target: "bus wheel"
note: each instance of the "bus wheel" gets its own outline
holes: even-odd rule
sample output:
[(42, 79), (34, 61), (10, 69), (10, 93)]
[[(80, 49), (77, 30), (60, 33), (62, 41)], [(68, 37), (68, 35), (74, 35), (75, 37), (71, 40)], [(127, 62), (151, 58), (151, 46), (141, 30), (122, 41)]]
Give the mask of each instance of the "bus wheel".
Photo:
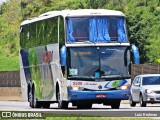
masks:
[(39, 101), (38, 103), (38, 99), (36, 97), (35, 91), (33, 91), (32, 94), (33, 95), (32, 100), (32, 106), (33, 104), (32, 108), (41, 108), (41, 105)]
[(58, 89), (57, 93), (57, 97), (58, 107), (61, 109), (67, 109), (68, 107), (68, 102), (64, 101), (63, 102), (60, 98), (60, 93)]
[(111, 104), (111, 108), (114, 109), (119, 109), (120, 105), (120, 101), (115, 101), (115, 102)]
[(77, 108), (80, 109), (91, 109), (92, 107), (92, 103), (86, 103), (88, 104), (84, 103), (79, 103), (78, 105), (77, 103)]
[(34, 108), (33, 103), (33, 95), (31, 89), (28, 94), (29, 99), (28, 97), (29, 103), (31, 108)]
[(43, 108), (50, 108), (50, 103), (48, 102), (43, 102)]

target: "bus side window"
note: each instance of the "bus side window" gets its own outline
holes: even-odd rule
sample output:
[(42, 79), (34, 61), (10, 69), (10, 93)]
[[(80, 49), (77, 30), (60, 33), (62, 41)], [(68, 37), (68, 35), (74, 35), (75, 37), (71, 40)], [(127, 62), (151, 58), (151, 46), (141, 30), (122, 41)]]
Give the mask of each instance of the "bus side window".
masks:
[(23, 49), (24, 45), (25, 42), (24, 41), (24, 29), (22, 25), (20, 28), (20, 45)]
[(41, 40), (43, 40), (43, 21), (39, 21), (38, 23), (37, 21), (36, 30), (37, 30), (36, 33), (36, 46), (40, 45), (41, 44)]
[(36, 23), (32, 23), (31, 25), (30, 23), (30, 44), (29, 45), (33, 47), (34, 46), (35, 46), (36, 37), (35, 39), (36, 33)]
[(46, 34), (47, 38), (47, 43), (58, 43), (58, 19), (57, 18), (59, 17), (54, 17), (56, 18), (51, 18), (47, 20), (47, 29), (46, 32), (47, 30)]
[(52, 37), (53, 39), (53, 33), (52, 35), (53, 27), (53, 23), (52, 19), (53, 18), (47, 20), (47, 43), (51, 43), (53, 41)]
[(41, 43), (45, 45), (46, 44), (47, 44), (48, 39), (47, 34), (48, 36), (48, 31), (46, 30), (50, 29), (48, 27), (48, 20), (44, 20), (46, 21), (43, 21), (43, 29), (42, 27), (43, 31), (43, 39)]
[(59, 48), (61, 48), (64, 44), (65, 46), (65, 40), (64, 35), (65, 37), (64, 28), (64, 21), (63, 17), (59, 17), (60, 21), (59, 19)]
[(29, 45), (29, 44), (30, 40), (29, 42), (30, 38), (29, 25), (25, 25), (24, 28), (24, 47), (28, 47)]
[(53, 34), (52, 32), (53, 36), (53, 43), (58, 43), (58, 17), (55, 17), (53, 20), (53, 32), (52, 30)]

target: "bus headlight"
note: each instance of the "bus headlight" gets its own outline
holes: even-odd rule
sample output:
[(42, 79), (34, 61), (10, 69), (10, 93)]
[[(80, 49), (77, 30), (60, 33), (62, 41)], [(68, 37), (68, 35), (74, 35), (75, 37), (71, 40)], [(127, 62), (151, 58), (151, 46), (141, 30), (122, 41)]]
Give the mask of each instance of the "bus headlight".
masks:
[(83, 91), (85, 89), (83, 87), (75, 86), (68, 86), (68, 89), (71, 90), (76, 90)]
[(121, 86), (116, 89), (122, 90), (126, 90), (130, 88), (130, 84), (126, 84), (126, 85)]

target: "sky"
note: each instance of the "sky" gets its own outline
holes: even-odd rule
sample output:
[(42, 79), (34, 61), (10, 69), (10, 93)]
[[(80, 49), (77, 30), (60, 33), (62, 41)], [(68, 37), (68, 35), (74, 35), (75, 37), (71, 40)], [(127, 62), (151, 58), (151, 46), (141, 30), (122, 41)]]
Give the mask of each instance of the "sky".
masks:
[(0, 0), (0, 5), (2, 5), (2, 3), (8, 1), (6, 0)]

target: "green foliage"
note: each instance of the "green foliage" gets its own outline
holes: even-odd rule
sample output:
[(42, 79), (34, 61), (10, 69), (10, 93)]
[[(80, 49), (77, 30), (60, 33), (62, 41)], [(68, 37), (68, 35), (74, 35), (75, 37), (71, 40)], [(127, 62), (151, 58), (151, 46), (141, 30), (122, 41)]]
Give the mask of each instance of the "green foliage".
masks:
[[(137, 45), (140, 51), (141, 63), (155, 62), (155, 60), (160, 58), (160, 49), (159, 45), (160, 41), (160, 0), (103, 0), (61, 0), (63, 1), (55, 0), (9, 0), (8, 2), (3, 4), (0, 8), (0, 54), (1, 58), (0, 70), (12, 70), (19, 69), (18, 60), (19, 42), (19, 27), (22, 20), (34, 17), (39, 15), (45, 12), (54, 10), (75, 9), (107, 9), (118, 10), (122, 11), (126, 15), (128, 27), (128, 32), (129, 38), (131, 43)], [(8, 60), (12, 60), (14, 64), (9, 64), (4, 62)], [(3, 68), (2, 66), (1, 64), (3, 64)]]
[(143, 0), (141, 1), (131, 1), (128, 5), (128, 9), (126, 9), (125, 14), (126, 12), (128, 26), (129, 32), (129, 36), (131, 43), (136, 44), (138, 47), (140, 51), (141, 61), (141, 63), (152, 62), (154, 62), (155, 59), (160, 58), (160, 54), (159, 50), (160, 48), (158, 47), (160, 42), (160, 38), (159, 34), (160, 26), (159, 28), (160, 20), (158, 6), (158, 0), (152, 0), (154, 1), (148, 0)]

